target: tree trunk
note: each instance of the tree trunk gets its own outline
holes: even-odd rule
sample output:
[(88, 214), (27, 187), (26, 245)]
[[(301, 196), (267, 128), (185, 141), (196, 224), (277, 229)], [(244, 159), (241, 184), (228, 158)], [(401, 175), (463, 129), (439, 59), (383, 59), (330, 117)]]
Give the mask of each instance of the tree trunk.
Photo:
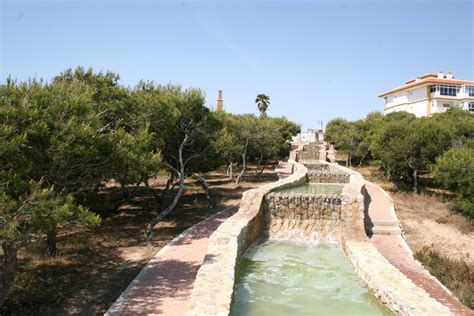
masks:
[(258, 161), (257, 164), (255, 174), (258, 178), (259, 175), (259, 171), (263, 158), (263, 154), (264, 153), (260, 152), (260, 156)]
[(236, 180), (236, 184), (239, 184), (242, 177), (246, 170), (246, 156), (249, 140), (247, 137), (245, 147), (244, 146), (244, 151), (242, 154), (242, 169), (239, 175)]
[(149, 184), (149, 180), (147, 179), (143, 181), (145, 185), (152, 193), (155, 199), (155, 200), (157, 207), (161, 205), (162, 200), (161, 198), (156, 191), (155, 188), (151, 187)]
[(56, 229), (51, 229), (47, 234), (47, 239), (46, 243), (47, 243), (45, 251), (45, 255), (49, 256), (54, 257), (57, 255), (57, 233)]
[(168, 214), (175, 208), (180, 198), (184, 191), (185, 169), (185, 163), (183, 160), (183, 148), (188, 143), (189, 138), (187, 134), (181, 143), (178, 151), (179, 165), (179, 171), (175, 168), (168, 164), (168, 165), (172, 170), (175, 173), (179, 176), (179, 187), (178, 191), (172, 201), (171, 204), (149, 223), (146, 229), (146, 237), (148, 241), (153, 237), (154, 227), (159, 222)]
[(258, 171), (257, 176), (259, 179), (260, 177), (263, 173), (267, 166), (270, 159), (267, 159), (260, 170), (261, 171)]
[(197, 182), (203, 189), (206, 195), (206, 199), (207, 199), (209, 207), (210, 206), (212, 206), (209, 190), (209, 187), (207, 181), (204, 176), (205, 175), (199, 174), (198, 177)]
[(151, 239), (153, 236), (153, 230), (155, 225), (159, 223), (162, 219), (174, 209), (178, 202), (181, 196), (184, 191), (184, 176), (181, 181), (181, 176), (180, 178), (180, 182), (178, 191), (175, 196), (171, 204), (149, 223), (146, 230), (146, 234), (147, 240)]
[(413, 169), (413, 183), (414, 185), (413, 189), (414, 193), (418, 193), (418, 188), (417, 173), (417, 169)]
[(229, 181), (230, 179), (232, 182), (233, 178), (233, 162), (230, 162), (229, 169), (229, 174), (228, 172), (229, 177)]
[(365, 153), (359, 162), (358, 167), (361, 167), (362, 166), (363, 162), (367, 156), (369, 152), (370, 151), (366, 151)]
[(7, 297), (9, 291), (14, 281), (16, 273), (17, 258), (17, 254), (18, 248), (12, 243), (4, 241), (2, 247), (4, 253), (4, 257), (2, 277), (2, 286), (0, 290), (0, 307), (4, 303)]
[(169, 176), (167, 180), (166, 186), (162, 193), (161, 197), (161, 201), (164, 202), (167, 195), (170, 189), (170, 185), (174, 182), (175, 176), (173, 171), (172, 171)]
[(128, 189), (124, 183), (122, 182), (124, 181), (119, 180), (120, 185), (122, 189), (123, 197), (124, 200), (128, 202), (130, 199), (130, 194)]

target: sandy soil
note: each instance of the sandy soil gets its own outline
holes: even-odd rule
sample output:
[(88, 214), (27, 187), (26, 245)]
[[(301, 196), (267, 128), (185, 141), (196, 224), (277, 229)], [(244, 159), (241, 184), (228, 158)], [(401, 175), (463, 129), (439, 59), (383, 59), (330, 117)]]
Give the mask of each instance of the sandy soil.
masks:
[(395, 192), (392, 185), (385, 179), (376, 168), (368, 167), (356, 169), (367, 179), (378, 184), (386, 190), (390, 194), (394, 201), (397, 215), (399, 219), (408, 244), (414, 252), (424, 247), (430, 247), (447, 256), (454, 259), (461, 259), (470, 264), (474, 264), (474, 221), (468, 219), (462, 215), (452, 210), (450, 204), (442, 201), (434, 189), (428, 188), (421, 194)]
[[(249, 172), (240, 185), (228, 181), (223, 169), (205, 175), (209, 182), (213, 207), (208, 206), (203, 190), (192, 182), (188, 184), (185, 194), (180, 201), (177, 208), (156, 226), (156, 233), (150, 242), (145, 241), (144, 230), (145, 226), (157, 213), (155, 209), (155, 200), (150, 192), (139, 192), (128, 202), (115, 209), (109, 205), (116, 205), (122, 193), (115, 187), (108, 188), (101, 193), (96, 211), (101, 214), (102, 224), (97, 228), (90, 231), (73, 233), (59, 238), (57, 243), (61, 254), (55, 258), (46, 257), (41, 255), (44, 248), (44, 244), (37, 244), (21, 252), (18, 257), (19, 265), (16, 283), (4, 305), (0, 310), (1, 315), (51, 314), (72, 315), (102, 315), (121, 293), (151, 257), (172, 239), (186, 229), (224, 208), (239, 202), (244, 191), (278, 179), (273, 171), (264, 173), (260, 180), (256, 178), (253, 172)], [(159, 188), (166, 181), (163, 177), (152, 183)], [(171, 193), (168, 199), (173, 198)]]
[(454, 212), (449, 209), (449, 204), (440, 202), (436, 197), (427, 195), (422, 195), (391, 193), (395, 203), (397, 215), (401, 223), (407, 242), (414, 252), (424, 247), (430, 247), (451, 258), (464, 260), (470, 264), (474, 264), (474, 224), (461, 215)]

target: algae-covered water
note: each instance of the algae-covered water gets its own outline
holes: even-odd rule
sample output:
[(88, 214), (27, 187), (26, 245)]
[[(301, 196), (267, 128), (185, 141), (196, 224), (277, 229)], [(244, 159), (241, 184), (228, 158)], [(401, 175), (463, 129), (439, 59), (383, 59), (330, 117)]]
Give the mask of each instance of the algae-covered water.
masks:
[(341, 195), (344, 185), (339, 184), (319, 183), (306, 183), (301, 185), (293, 187), (279, 189), (275, 192), (286, 193), (300, 194), (323, 195)]
[(231, 316), (242, 315), (276, 316), (301, 315), (391, 315), (371, 294), (362, 284), (354, 272), (341, 247), (336, 244), (325, 244), (313, 245), (283, 241), (259, 241), (250, 247), (243, 255), (238, 265)]

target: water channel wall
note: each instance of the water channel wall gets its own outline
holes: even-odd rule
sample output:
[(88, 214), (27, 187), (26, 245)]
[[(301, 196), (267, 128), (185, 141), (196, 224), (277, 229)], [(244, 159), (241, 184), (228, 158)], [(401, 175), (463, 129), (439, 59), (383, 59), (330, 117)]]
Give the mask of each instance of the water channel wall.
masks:
[[(360, 174), (350, 169), (323, 161), (303, 161), (309, 168), (291, 158), (302, 158), (298, 154), (304, 147), (300, 146), (290, 153), (289, 163), (293, 164), (293, 174), (287, 178), (245, 192), (241, 201), (239, 211), (223, 223), (210, 237), (206, 256), (197, 274), (190, 300), (190, 310), (188, 315), (198, 316), (205, 315), (229, 315), (232, 299), (237, 262), (247, 248), (261, 236), (266, 234), (271, 238), (281, 236), (287, 238), (289, 233), (295, 234), (294, 238), (300, 239), (305, 236), (320, 240), (330, 236), (341, 243), (357, 274), (379, 299), (397, 315), (450, 315), (449, 310), (431, 297), (422, 289), (417, 286), (384, 258), (371, 243), (365, 233), (364, 222), (364, 201), (365, 181)], [(297, 186), (308, 181), (308, 170), (343, 174), (346, 181), (340, 196), (286, 196), (273, 191), (281, 188)], [(272, 236), (272, 225), (276, 234)]]
[(197, 274), (190, 300), (190, 310), (188, 315), (229, 315), (232, 299), (236, 266), (240, 257), (250, 245), (260, 237), (265, 225), (265, 213), (263, 205), (264, 196), (268, 193), (279, 188), (290, 187), (305, 183), (307, 170), (303, 165), (290, 160), (289, 163), (293, 164), (293, 174), (287, 178), (245, 192), (240, 203), (239, 211), (227, 220), (211, 235), (208, 245), (208, 251)]
[[(209, 240), (208, 250), (203, 263), (197, 275), (191, 297), (191, 305), (188, 315), (228, 315), (231, 306), (236, 266), (240, 257), (251, 244), (264, 234), (270, 228), (269, 221), (269, 211), (266, 199), (275, 203), (280, 203), (279, 193), (273, 192), (279, 189), (297, 186), (307, 182), (308, 169), (302, 164), (289, 160), (293, 167), (294, 173), (287, 178), (245, 192), (241, 201), (239, 211), (223, 223), (211, 236)], [(343, 240), (345, 235), (358, 235), (361, 239), (365, 236), (363, 224), (363, 197), (361, 193), (362, 182), (363, 178), (358, 174), (342, 167), (341, 172), (349, 172), (349, 182), (344, 187), (341, 195), (337, 197), (318, 196), (306, 199), (296, 198), (288, 205), (307, 204), (325, 206), (312, 214), (303, 211), (295, 212), (296, 208), (289, 207), (286, 215), (294, 220), (281, 222), (275, 221), (275, 225), (283, 225), (279, 231), (291, 231), (290, 223), (296, 222), (302, 230), (298, 237), (305, 236), (312, 238), (322, 238), (323, 236), (307, 234), (305, 232), (318, 232), (327, 231), (324, 236), (336, 236), (335, 240)], [(310, 216), (320, 218), (313, 223), (309, 222)], [(357, 223), (361, 223), (358, 231), (353, 229)], [(321, 164), (330, 164), (325, 162)]]

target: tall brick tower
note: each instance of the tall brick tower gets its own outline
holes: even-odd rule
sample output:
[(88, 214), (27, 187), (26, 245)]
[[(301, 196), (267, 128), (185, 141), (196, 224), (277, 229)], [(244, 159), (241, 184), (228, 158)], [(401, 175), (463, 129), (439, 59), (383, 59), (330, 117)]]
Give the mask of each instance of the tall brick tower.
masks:
[(222, 90), (218, 90), (217, 107), (217, 112), (219, 112), (223, 111), (223, 105)]

